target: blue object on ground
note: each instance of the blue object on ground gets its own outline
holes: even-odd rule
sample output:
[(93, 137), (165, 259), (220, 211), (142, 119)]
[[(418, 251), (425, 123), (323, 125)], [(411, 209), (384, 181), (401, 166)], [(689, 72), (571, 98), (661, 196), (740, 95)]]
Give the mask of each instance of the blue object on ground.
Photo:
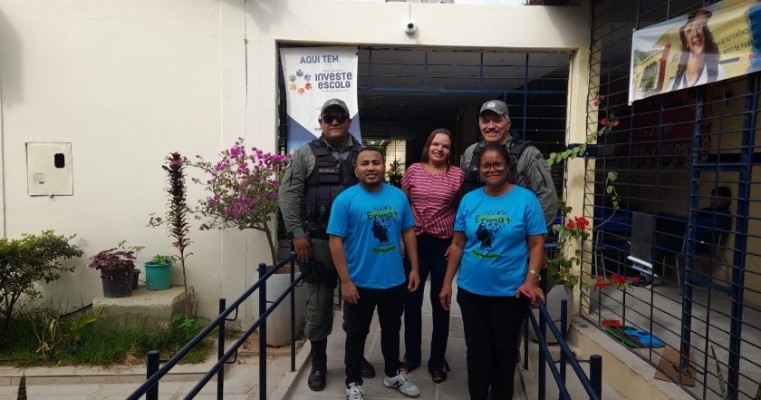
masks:
[(625, 328), (624, 331), (627, 335), (637, 339), (643, 346), (654, 347), (664, 347), (664, 342), (660, 339), (653, 335), (645, 331), (639, 330), (632, 328)]

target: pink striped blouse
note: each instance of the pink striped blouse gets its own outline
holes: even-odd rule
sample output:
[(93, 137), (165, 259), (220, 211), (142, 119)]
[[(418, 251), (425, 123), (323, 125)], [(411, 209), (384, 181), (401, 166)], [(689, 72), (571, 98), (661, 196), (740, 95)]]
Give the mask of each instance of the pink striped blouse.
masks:
[(422, 163), (416, 163), (407, 168), (402, 180), (402, 188), (408, 193), (415, 222), (415, 231), (417, 235), (426, 234), (439, 238), (451, 238), (454, 234), (453, 228), (455, 215), (460, 195), (461, 186), (464, 180), (464, 171), (458, 167), (452, 165), (443, 173), (433, 174), (426, 170)]

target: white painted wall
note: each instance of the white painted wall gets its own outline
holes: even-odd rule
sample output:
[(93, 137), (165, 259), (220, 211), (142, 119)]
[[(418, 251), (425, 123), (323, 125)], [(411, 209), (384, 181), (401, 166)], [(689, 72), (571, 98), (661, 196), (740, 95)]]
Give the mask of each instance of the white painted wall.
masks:
[[(569, 51), (588, 47), (589, 25), (587, 7), (534, 7), (443, 4), (375, 3), (325, 0), (68, 0), (0, 0), (0, 78), (2, 82), (2, 142), (2, 194), (0, 198), (2, 234), (9, 237), (50, 228), (62, 233), (75, 233), (86, 252), (76, 273), (46, 288), (46, 298), (86, 304), (101, 290), (97, 272), (85, 268), (87, 257), (122, 240), (147, 246), (142, 258), (169, 250), (170, 241), (163, 230), (146, 228), (147, 215), (164, 207), (164, 176), (160, 166), (166, 153), (176, 150), (188, 155), (202, 154), (209, 159), (241, 135), (248, 143), (270, 151), (274, 149), (277, 123), (277, 43), (339, 44), (514, 49), (553, 49)], [(256, 263), (268, 260), (264, 236), (255, 232), (194, 232), (188, 279), (198, 292), (202, 315), (214, 316), (218, 297), (236, 298), (256, 277)], [(31, 197), (26, 194), (25, 142), (69, 142), (73, 143), (74, 195), (66, 197)], [(409, 18), (417, 21), (418, 33), (409, 37), (401, 28)], [(571, 76), (573, 83), (584, 87), (586, 77)], [(195, 189), (191, 193), (194, 203), (203, 193)], [(252, 313), (248, 305), (243, 314), (248, 321)]]

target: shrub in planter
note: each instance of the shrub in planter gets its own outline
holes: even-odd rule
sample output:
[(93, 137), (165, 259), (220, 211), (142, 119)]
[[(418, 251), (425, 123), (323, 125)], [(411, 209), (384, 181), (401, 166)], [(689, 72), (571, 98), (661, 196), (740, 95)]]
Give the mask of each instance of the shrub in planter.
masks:
[(118, 244), (118, 247), (100, 251), (90, 259), (89, 267), (100, 271), (103, 287), (105, 297), (124, 297), (130, 295), (132, 290), (132, 277), (137, 253), (144, 247), (125, 247), (123, 241)]
[(163, 290), (168, 289), (171, 285), (172, 267), (177, 258), (176, 256), (168, 255), (155, 255), (151, 260), (145, 263), (146, 277), (146, 288), (149, 290)]

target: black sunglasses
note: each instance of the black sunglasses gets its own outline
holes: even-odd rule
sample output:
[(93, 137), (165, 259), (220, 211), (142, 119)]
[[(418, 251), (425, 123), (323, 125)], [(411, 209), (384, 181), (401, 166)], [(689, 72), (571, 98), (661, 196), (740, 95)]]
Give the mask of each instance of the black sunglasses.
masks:
[(330, 124), (337, 120), (339, 122), (337, 123), (342, 123), (346, 122), (349, 118), (349, 116), (345, 114), (328, 114), (322, 116), (322, 119), (325, 123)]

